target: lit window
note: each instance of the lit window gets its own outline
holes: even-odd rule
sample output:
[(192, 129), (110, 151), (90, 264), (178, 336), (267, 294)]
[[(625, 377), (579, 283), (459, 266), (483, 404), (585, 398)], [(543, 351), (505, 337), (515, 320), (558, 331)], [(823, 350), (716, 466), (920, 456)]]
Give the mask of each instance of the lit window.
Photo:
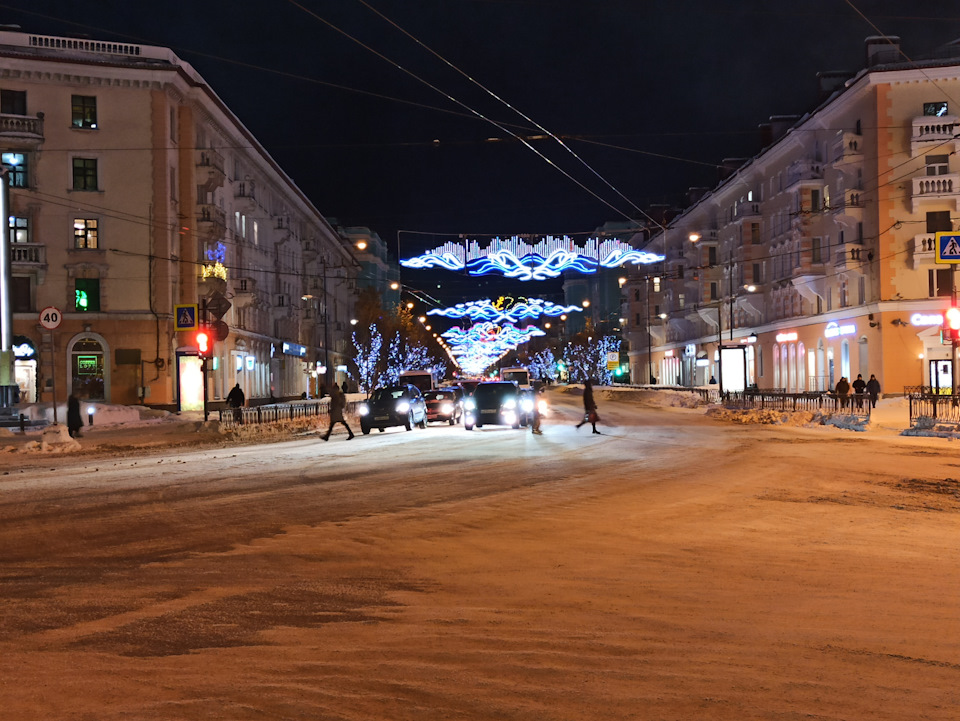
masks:
[(74, 221), (74, 235), (75, 239), (74, 248), (81, 249), (98, 249), (98, 220), (92, 219), (76, 218)]
[(71, 107), (72, 121), (72, 126), (78, 128), (96, 129), (98, 127), (97, 120), (97, 102), (96, 97), (90, 96), (72, 95)]
[(26, 243), (30, 242), (29, 233), (29, 220), (25, 217), (10, 216), (9, 221), (9, 238), (11, 243)]
[(28, 179), (27, 156), (22, 153), (17, 153), (9, 152), (0, 154), (0, 161), (7, 169), (7, 175), (9, 187), (22, 188), (28, 187)]
[(923, 104), (923, 112), (924, 116), (931, 116), (940, 117), (948, 115), (948, 103), (944, 101), (938, 102), (929, 102)]

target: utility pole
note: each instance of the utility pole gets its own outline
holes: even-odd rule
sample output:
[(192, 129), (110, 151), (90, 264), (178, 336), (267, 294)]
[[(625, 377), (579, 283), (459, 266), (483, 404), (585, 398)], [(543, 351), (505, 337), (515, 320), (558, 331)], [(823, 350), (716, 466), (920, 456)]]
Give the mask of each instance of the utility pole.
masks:
[(12, 273), (9, 231), (7, 221), (10, 215), (9, 188), (9, 179), (6, 167), (0, 165), (0, 219), (3, 225), (0, 237), (0, 412), (7, 414), (14, 414), (13, 409), (19, 401), (19, 387), (16, 382), (15, 373), (15, 359), (13, 349), (13, 324), (11, 300)]

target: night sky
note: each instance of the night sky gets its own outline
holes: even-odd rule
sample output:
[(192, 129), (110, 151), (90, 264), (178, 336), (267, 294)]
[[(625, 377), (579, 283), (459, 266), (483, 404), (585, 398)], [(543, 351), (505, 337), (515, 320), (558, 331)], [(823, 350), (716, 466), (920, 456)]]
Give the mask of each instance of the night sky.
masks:
[[(681, 204), (689, 186), (714, 186), (721, 158), (753, 156), (760, 148), (757, 126), (771, 115), (802, 114), (817, 106), (817, 71), (861, 69), (864, 63), (863, 38), (880, 32), (901, 36), (904, 53), (913, 58), (960, 37), (960, 5), (954, 0), (809, 0), (805, 3), (763, 0), (277, 0), (266, 2), (171, 0), (151, 5), (125, 0), (15, 0), (0, 3), (0, 22), (17, 24), (29, 32), (78, 35), (167, 46), (193, 65), (326, 216), (346, 225), (367, 225), (405, 258), (448, 239), (438, 234), (582, 233), (660, 203)], [(434, 55), (430, 49), (557, 136), (564, 136), (589, 169), (551, 140), (531, 140), (531, 145), (603, 199), (594, 197), (500, 128), (473, 115), (472, 110), (524, 136), (543, 133)], [(436, 294), (445, 295), (459, 281), (453, 280)], [(420, 40), (427, 50), (388, 21)], [(417, 78), (461, 102), (461, 106)]]

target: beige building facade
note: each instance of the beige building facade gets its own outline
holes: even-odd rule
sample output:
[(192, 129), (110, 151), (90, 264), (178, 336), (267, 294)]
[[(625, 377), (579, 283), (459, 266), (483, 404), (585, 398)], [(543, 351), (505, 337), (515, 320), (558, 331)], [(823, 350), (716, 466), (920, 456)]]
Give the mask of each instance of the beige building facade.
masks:
[[(17, 376), (24, 402), (62, 401), (69, 395), (107, 402), (185, 408), (196, 401), (199, 366), (194, 329), (182, 330), (197, 305), (197, 322), (210, 322), (217, 339), (208, 366), (208, 399), (221, 399), (238, 382), (249, 399), (314, 395), (323, 381), (341, 380), (350, 350), (349, 339), (358, 265), (341, 237), (192, 67), (164, 48), (0, 31), (0, 147), (10, 189), (12, 290)], [(47, 307), (59, 310), (63, 320), (56, 329), (45, 328), (39, 314)]]
[[(796, 120), (753, 159), (736, 162), (725, 180), (644, 242), (651, 249), (666, 253), (664, 264), (631, 273), (623, 291), (632, 378), (655, 377), (661, 384), (700, 385), (723, 379), (728, 389), (750, 386), (794, 392), (831, 390), (842, 376), (850, 380), (875, 374), (885, 393), (900, 393), (920, 385), (949, 389), (952, 382), (951, 346), (941, 341), (941, 320), (951, 301), (954, 266), (936, 262), (936, 232), (956, 230), (960, 214), (960, 167), (955, 155), (960, 138), (960, 52), (943, 51), (940, 58), (915, 63), (891, 62), (889, 40), (874, 38), (867, 41), (867, 68), (846, 81), (813, 112)], [(721, 377), (722, 359), (729, 362)]]

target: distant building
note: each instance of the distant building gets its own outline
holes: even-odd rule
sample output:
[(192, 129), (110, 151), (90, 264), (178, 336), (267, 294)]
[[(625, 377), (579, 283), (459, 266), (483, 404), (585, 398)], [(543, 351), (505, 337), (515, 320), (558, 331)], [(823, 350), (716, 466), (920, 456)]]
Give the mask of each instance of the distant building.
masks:
[(870, 38), (867, 42), (867, 67), (841, 84), (832, 73), (824, 103), (786, 128), (767, 128), (769, 143), (759, 155), (741, 164), (663, 229), (655, 229), (646, 245), (667, 255), (663, 266), (630, 270), (623, 294), (633, 378), (656, 377), (661, 383), (699, 385), (719, 376), (718, 345), (739, 347), (745, 369), (741, 383), (795, 391), (831, 389), (841, 377), (875, 374), (888, 394), (919, 384), (951, 387), (951, 347), (941, 342), (940, 318), (951, 303), (953, 266), (935, 263), (935, 233), (957, 229), (960, 192), (958, 93), (960, 86), (960, 46), (944, 47), (931, 59), (906, 64), (898, 52), (898, 39)]
[[(54, 382), (61, 402), (68, 394), (110, 402), (192, 409), (202, 393), (193, 331), (177, 331), (174, 310), (179, 305), (209, 304), (211, 322), (221, 313), (227, 336), (216, 342), (210, 363), (209, 398), (221, 400), (238, 381), (249, 398), (298, 397), (319, 387), (318, 367), (328, 366), (329, 381), (346, 361), (357, 264), (341, 237), (192, 67), (166, 48), (0, 31), (0, 147), (10, 182), (14, 328), (19, 356), (16, 376), (28, 401), (53, 401)], [(63, 311), (63, 324), (53, 332), (38, 325), (38, 311), (51, 305)]]
[(365, 227), (339, 227), (334, 219), (330, 219), (340, 235), (344, 239), (360, 266), (357, 278), (357, 289), (372, 288), (379, 292), (383, 309), (392, 309), (400, 303), (401, 288), (400, 281), (400, 268), (398, 262), (390, 258), (386, 244), (377, 233)]

